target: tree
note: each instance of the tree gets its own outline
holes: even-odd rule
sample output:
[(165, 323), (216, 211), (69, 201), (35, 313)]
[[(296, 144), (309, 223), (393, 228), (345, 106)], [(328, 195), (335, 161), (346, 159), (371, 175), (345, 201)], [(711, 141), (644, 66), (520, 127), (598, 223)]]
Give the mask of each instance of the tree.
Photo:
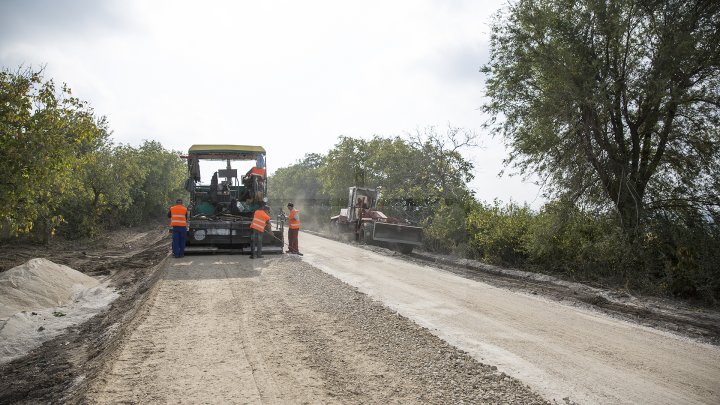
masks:
[(617, 210), (623, 230), (631, 239), (636, 235), (649, 211), (681, 209), (716, 213), (720, 205), (718, 182), (720, 147), (720, 3), (712, 0), (622, 0), (611, 1), (575, 0), (520, 0), (494, 23), (490, 62), (482, 69), (487, 75), (487, 95), (492, 99), (483, 110), (503, 119), (489, 123), (496, 133), (502, 135), (512, 152), (505, 162), (524, 174), (536, 172), (547, 180), (549, 194), (560, 195), (585, 204), (612, 206)]
[(303, 159), (289, 166), (277, 169), (268, 179), (268, 187), (270, 198), (270, 205), (283, 210), (288, 202), (293, 202), (296, 208), (302, 212), (303, 227), (308, 228), (321, 229), (329, 223), (329, 219), (333, 214), (333, 209), (328, 195), (323, 192), (323, 186), (320, 176), (320, 168), (324, 165), (325, 157), (320, 154), (313, 153), (305, 155)]
[(179, 153), (166, 150), (157, 141), (146, 141), (138, 147), (123, 144), (115, 145), (108, 140), (94, 151), (78, 159), (73, 171), (74, 179), (73, 193), (67, 193), (60, 207), (60, 213), (65, 223), (61, 228), (62, 234), (68, 238), (92, 236), (103, 226), (124, 225), (137, 225), (150, 220), (164, 217), (168, 207), (174, 199), (184, 194), (183, 181), (186, 177), (186, 162), (178, 157)]
[(347, 188), (354, 185), (362, 187), (371, 185), (370, 172), (368, 165), (370, 154), (366, 140), (340, 136), (339, 141), (327, 154), (323, 165), (320, 169), (320, 173), (323, 185), (323, 190), (334, 199), (341, 201), (347, 197)]
[(62, 219), (55, 211), (64, 194), (72, 184), (72, 171), (75, 161), (93, 149), (108, 136), (107, 124), (104, 118), (96, 118), (92, 109), (86, 103), (72, 96), (69, 88), (65, 84), (58, 90), (52, 80), (44, 80), (42, 70), (20, 69), (14, 73), (7, 70), (0, 71), (0, 174), (0, 223), (11, 232), (17, 234), (28, 233), (35, 228), (44, 240)]
[(302, 205), (313, 204), (317, 201), (325, 200), (327, 198), (322, 191), (322, 185), (319, 173), (319, 169), (323, 165), (324, 159), (323, 155), (313, 153), (305, 155), (303, 159), (292, 165), (276, 170), (268, 179), (268, 188), (273, 200), (276, 200), (282, 206), (289, 201), (293, 201)]
[(136, 171), (126, 171), (124, 176), (135, 177), (135, 186), (128, 191), (132, 201), (123, 214), (123, 219), (119, 222), (129, 225), (136, 225), (155, 218), (165, 218), (168, 207), (174, 203), (175, 199), (187, 194), (183, 187), (187, 175), (187, 161), (179, 157), (182, 153), (178, 151), (167, 150), (158, 141), (145, 140), (138, 148), (130, 148), (127, 158), (132, 163), (125, 163)]
[(462, 156), (461, 150), (465, 148), (477, 147), (476, 133), (461, 128), (449, 126), (444, 134), (438, 133), (436, 127), (429, 127), (410, 136), (408, 142), (410, 146), (418, 151), (421, 155), (428, 189), (433, 191), (432, 196), (435, 202), (441, 201), (451, 205), (455, 203), (466, 201), (470, 195), (467, 185), (474, 177), (473, 173), (474, 165)]

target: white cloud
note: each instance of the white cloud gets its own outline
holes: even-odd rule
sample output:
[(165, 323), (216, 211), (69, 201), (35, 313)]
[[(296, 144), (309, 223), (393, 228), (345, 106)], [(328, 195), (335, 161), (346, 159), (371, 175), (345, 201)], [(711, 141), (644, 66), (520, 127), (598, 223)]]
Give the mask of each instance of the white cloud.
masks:
[[(431, 125), (443, 127), (448, 123), (480, 132), (483, 76), (477, 72), (487, 57), (489, 16), (502, 4), (470, 1), (371, 1), (356, 3), (329, 1), (204, 2), (152, 1), (83, 2), (79, 1), (6, 2), (0, 8), (0, 23), (19, 22), (7, 25), (0, 41), (0, 63), (9, 69), (22, 63), (36, 66), (47, 63), (46, 75), (68, 83), (78, 97), (89, 101), (99, 114), (107, 115), (117, 141), (137, 144), (143, 139), (154, 139), (171, 148), (185, 151), (193, 142), (262, 144), (268, 151), (270, 168), (288, 165), (309, 152), (325, 153), (341, 136), (398, 135)], [(538, 190), (515, 179), (496, 180), (504, 153), (497, 141), (489, 140), (485, 150), (472, 152), (480, 158), (475, 186), (481, 199), (534, 200)]]

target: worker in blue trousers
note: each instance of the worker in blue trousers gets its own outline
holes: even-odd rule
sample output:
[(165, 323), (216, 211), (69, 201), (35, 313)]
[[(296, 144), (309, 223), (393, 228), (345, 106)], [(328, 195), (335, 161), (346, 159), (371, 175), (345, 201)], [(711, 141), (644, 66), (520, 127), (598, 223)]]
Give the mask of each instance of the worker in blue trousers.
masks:
[(170, 225), (172, 228), (172, 247), (174, 258), (180, 258), (184, 256), (187, 230), (187, 222), (188, 210), (183, 204), (183, 199), (178, 198), (175, 205), (171, 207), (168, 212), (168, 216), (171, 220)]

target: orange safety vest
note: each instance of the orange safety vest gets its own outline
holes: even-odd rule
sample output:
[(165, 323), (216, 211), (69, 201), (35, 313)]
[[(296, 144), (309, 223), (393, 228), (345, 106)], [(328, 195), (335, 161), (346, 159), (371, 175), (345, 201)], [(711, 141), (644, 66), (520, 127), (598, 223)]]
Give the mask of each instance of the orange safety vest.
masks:
[(252, 223), (251, 223), (250, 227), (260, 232), (264, 232), (267, 223), (270, 219), (269, 215), (262, 209), (259, 209), (255, 211)]
[(289, 224), (289, 229), (300, 229), (300, 226), (299, 211), (295, 209), (293, 209), (290, 213), (288, 218)]
[(187, 208), (184, 206), (179, 204), (171, 207), (170, 206), (171, 218), (170, 226), (183, 226), (183, 227), (187, 226), (186, 216), (187, 212)]
[(250, 172), (253, 175), (259, 175), (263, 177), (265, 176), (265, 170), (264, 168), (260, 168), (253, 166)]

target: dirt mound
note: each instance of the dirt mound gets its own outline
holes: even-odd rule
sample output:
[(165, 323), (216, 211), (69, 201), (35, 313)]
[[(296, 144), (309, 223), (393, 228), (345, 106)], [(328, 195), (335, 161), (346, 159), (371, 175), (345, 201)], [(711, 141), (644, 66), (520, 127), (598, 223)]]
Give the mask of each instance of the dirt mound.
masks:
[[(137, 310), (147, 297), (147, 293), (160, 273), (156, 267), (167, 255), (170, 250), (170, 239), (165, 221), (161, 224), (152, 223), (140, 228), (125, 228), (106, 232), (96, 238), (71, 241), (56, 238), (46, 245), (37, 245), (21, 240), (0, 244), (0, 274), (25, 263), (32, 258), (46, 258), (90, 276), (100, 277), (120, 294), (106, 309), (102, 309), (88, 320), (66, 328), (25, 355), (5, 363), (0, 362), (0, 403), (77, 403), (88, 383), (99, 371), (125, 331), (123, 325), (135, 316)], [(48, 322), (66, 322), (71, 315), (70, 308), (55, 308), (38, 311), (25, 312), (24, 321), (47, 322), (34, 326), (33, 331), (39, 335), (49, 330)], [(99, 286), (87, 290), (73, 301), (82, 300), (76, 305), (98, 304), (101, 300), (93, 295), (93, 289), (104, 288)], [(15, 326), (6, 322), (7, 333)], [(21, 312), (16, 320), (23, 321)], [(6, 343), (7, 339), (0, 337), (0, 342)]]
[(44, 308), (60, 306), (70, 302), (74, 296), (84, 289), (98, 286), (99, 282), (95, 279), (66, 266), (54, 263), (48, 259), (36, 258), (0, 274), (0, 321), (22, 311), (29, 311)]
[(35, 259), (0, 274), (0, 364), (4, 363), (24, 355), (47, 340), (64, 332), (67, 328), (81, 323), (98, 313), (119, 295), (113, 290), (100, 285), (99, 281), (66, 266), (57, 264), (45, 259)]

